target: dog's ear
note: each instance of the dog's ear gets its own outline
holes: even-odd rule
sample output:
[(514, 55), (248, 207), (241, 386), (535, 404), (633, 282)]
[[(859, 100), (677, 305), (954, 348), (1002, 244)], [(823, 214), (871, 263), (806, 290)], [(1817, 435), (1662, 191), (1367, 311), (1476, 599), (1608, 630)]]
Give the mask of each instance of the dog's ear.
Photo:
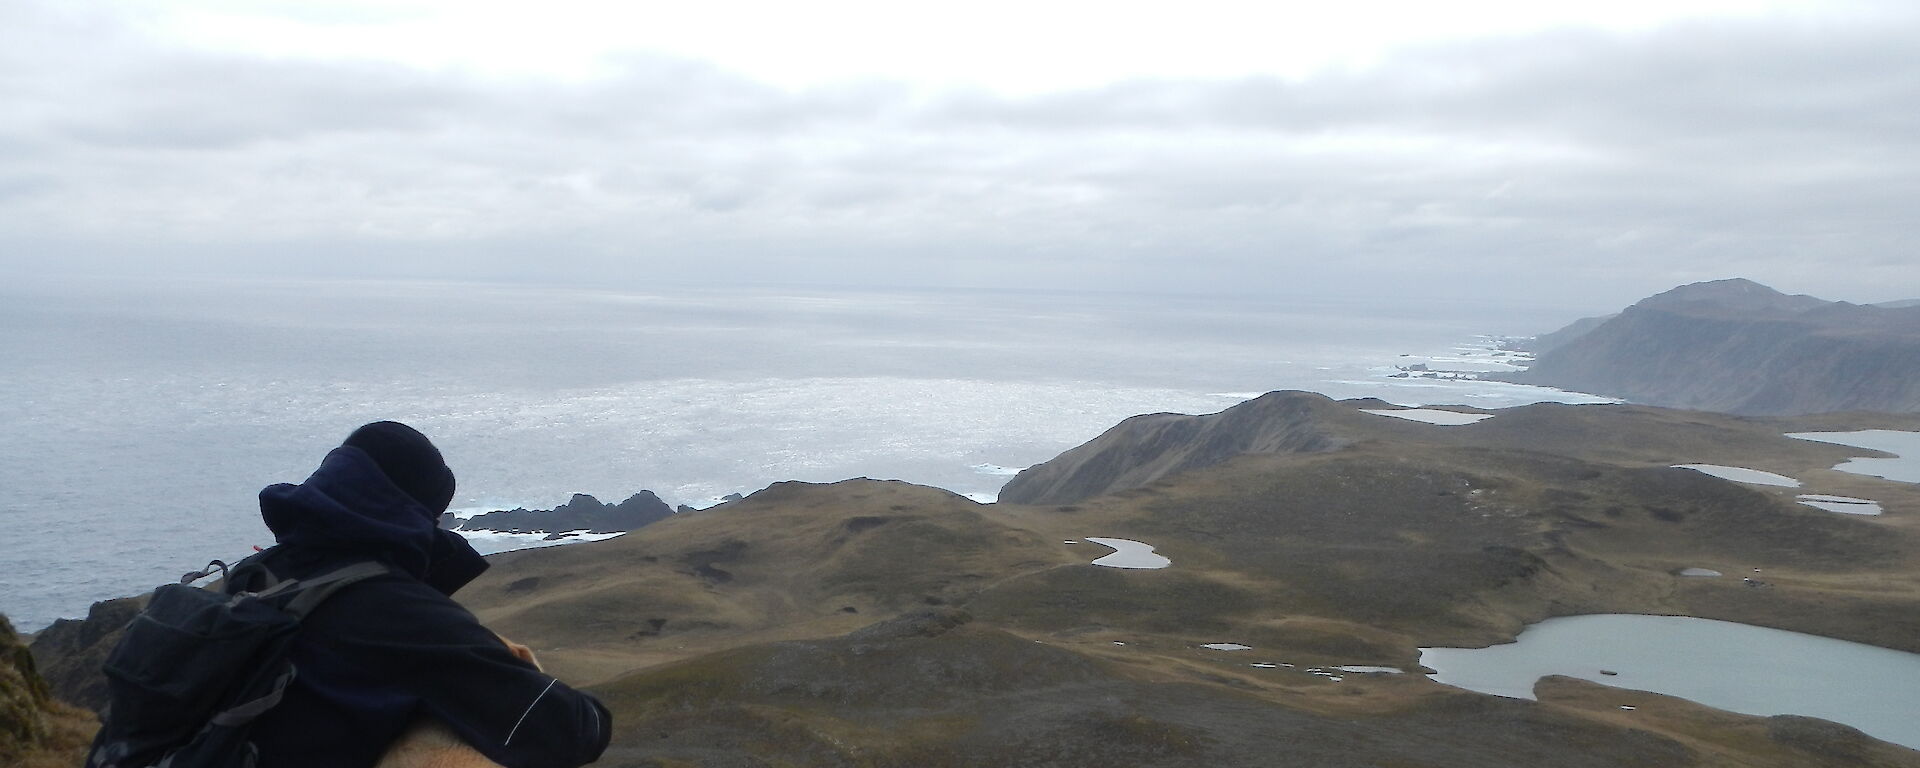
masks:
[(545, 672), (543, 667), (530, 647), (510, 640), (496, 633), (496, 637), (502, 642), (515, 657), (527, 662), (535, 667), (538, 671)]

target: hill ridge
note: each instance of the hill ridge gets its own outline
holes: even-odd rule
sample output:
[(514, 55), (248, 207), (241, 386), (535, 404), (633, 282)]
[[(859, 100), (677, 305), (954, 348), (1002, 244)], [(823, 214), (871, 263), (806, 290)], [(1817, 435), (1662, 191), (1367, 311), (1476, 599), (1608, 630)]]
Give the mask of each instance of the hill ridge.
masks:
[(1892, 308), (1827, 301), (1804, 295), (1788, 295), (1749, 280), (1736, 279), (1681, 286), (1638, 302), (1601, 323), (1586, 319), (1542, 338), (1551, 338), (1529, 370), (1489, 378), (1608, 395), (1654, 405), (1754, 415), (1781, 415), (1862, 410), (1902, 413), (1920, 412), (1920, 307)]
[(1130, 417), (1091, 441), (1019, 473), (1000, 491), (1001, 502), (1027, 504), (1066, 503), (1122, 489), (1145, 485), (1173, 473), (1215, 464), (1235, 455), (1258, 452), (1319, 452), (1335, 450), (1346, 444), (1325, 431), (1321, 422), (1335, 401), (1317, 393), (1277, 390), (1214, 414), (1198, 416), (1164, 413)]

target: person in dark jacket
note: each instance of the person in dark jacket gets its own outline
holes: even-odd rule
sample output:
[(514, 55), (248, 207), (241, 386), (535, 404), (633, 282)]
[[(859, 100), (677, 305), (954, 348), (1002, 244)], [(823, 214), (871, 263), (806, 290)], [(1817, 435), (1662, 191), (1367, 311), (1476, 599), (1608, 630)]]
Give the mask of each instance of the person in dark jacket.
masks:
[(251, 737), (259, 752), (259, 765), (274, 768), (375, 766), (389, 746), (411, 726), (431, 718), (485, 757), (508, 768), (568, 768), (596, 761), (610, 741), (611, 717), (601, 702), (546, 675), (449, 597), (489, 565), (461, 536), (436, 525), (453, 496), (454, 480), (439, 451), (421, 432), (391, 421), (363, 425), (329, 454), (304, 483), (272, 485), (260, 493), (262, 517), (278, 542), (262, 556), (268, 569), (282, 578), (304, 578), (363, 560), (383, 561), (395, 572), (343, 588), (306, 617), (289, 653), (296, 673), (281, 703), (255, 721)]

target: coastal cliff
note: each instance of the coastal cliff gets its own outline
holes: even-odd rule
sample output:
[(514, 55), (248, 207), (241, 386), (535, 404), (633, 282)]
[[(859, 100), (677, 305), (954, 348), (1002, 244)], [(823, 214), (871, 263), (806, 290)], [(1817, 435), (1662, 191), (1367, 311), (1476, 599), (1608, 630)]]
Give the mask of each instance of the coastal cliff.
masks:
[(1920, 411), (1920, 306), (1848, 304), (1801, 295), (1790, 296), (1746, 279), (1732, 279), (1683, 286), (1644, 300), (1601, 322), (1587, 319), (1542, 338), (1552, 339), (1529, 370), (1497, 378), (1612, 396), (1652, 405), (1753, 415), (1780, 415), (1860, 410), (1902, 413)]

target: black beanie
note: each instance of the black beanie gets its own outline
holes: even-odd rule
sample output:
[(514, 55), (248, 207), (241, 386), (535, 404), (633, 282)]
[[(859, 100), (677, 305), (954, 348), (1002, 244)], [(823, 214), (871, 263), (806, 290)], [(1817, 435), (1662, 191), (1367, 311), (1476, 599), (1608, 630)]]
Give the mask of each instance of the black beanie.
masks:
[(424, 506), (433, 518), (437, 518), (448, 508), (455, 490), (455, 479), (439, 451), (425, 435), (407, 425), (391, 421), (381, 421), (364, 425), (353, 432), (341, 445), (357, 448), (369, 455), (393, 484)]

